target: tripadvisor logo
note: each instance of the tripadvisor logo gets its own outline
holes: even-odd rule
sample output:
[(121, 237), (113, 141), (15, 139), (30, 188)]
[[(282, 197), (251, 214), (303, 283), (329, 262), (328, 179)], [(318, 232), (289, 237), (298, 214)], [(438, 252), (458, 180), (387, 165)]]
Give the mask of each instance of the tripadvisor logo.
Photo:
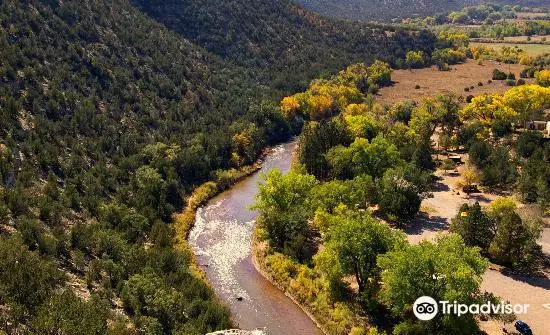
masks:
[(413, 311), (416, 317), (420, 320), (427, 321), (433, 319), (437, 315), (438, 311), (438, 305), (436, 301), (432, 298), (428, 296), (422, 296), (416, 300), (413, 306)]
[(433, 319), (438, 313), (440, 309), (442, 314), (450, 314), (460, 316), (468, 313), (473, 315), (484, 314), (525, 314), (530, 306), (529, 304), (511, 304), (503, 302), (496, 304), (489, 302), (482, 304), (474, 304), (468, 305), (464, 304), (460, 304), (456, 302), (442, 301), (436, 302), (436, 300), (428, 296), (422, 296), (416, 300), (413, 306), (413, 311), (415, 315), (419, 320), (428, 321)]

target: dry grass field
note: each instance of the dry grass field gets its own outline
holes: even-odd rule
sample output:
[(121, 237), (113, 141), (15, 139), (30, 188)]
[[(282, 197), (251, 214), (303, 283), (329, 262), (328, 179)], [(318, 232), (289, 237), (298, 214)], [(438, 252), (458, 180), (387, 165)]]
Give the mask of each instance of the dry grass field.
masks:
[(534, 19), (538, 19), (544, 17), (548, 15), (547, 13), (542, 13), (524, 12), (519, 12), (517, 13), (516, 14), (518, 19), (523, 20)]
[(515, 42), (530, 42), (528, 41), (535, 42), (550, 42), (550, 35), (534, 35), (536, 36), (531, 36), (531, 38), (529, 41), (528, 36), (516, 36), (504, 37), (505, 42), (506, 41)]
[(528, 55), (535, 56), (547, 53), (550, 53), (550, 44), (541, 44), (513, 43), (514, 42), (506, 43), (501, 43), (479, 42), (473, 42), (469, 45), (473, 47), (478, 46), (490, 47), (497, 50), (503, 47), (518, 48), (525, 51)]
[[(458, 96), (467, 97), (469, 94), (475, 96), (486, 93), (502, 93), (511, 88), (502, 81), (495, 81), (488, 83), (492, 76), (493, 69), (497, 68), (505, 72), (513, 72), (519, 80), (519, 73), (524, 67), (523, 65), (513, 64), (501, 64), (491, 61), (484, 61), (483, 65), (479, 65), (474, 61), (471, 60), (463, 64), (453, 65), (451, 71), (439, 71), (434, 67), (430, 68), (411, 70), (397, 70), (392, 74), (393, 86), (382, 88), (377, 95), (377, 102), (384, 104), (391, 104), (405, 100), (421, 101), (423, 98), (432, 97), (440, 93), (452, 93)], [(475, 87), (468, 92), (463, 91), (465, 87), (471, 88)], [(420, 86), (420, 89), (415, 89), (416, 84)], [(484, 86), (477, 86), (480, 81)], [(531, 83), (532, 79), (526, 81)]]

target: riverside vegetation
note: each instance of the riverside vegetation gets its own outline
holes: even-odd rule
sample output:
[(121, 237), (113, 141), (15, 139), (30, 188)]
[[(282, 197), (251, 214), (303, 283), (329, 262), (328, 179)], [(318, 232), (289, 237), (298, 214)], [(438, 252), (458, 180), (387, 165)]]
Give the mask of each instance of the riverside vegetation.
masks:
[[(528, 130), (514, 131), (514, 125), (529, 120), (544, 119), (544, 110), (550, 105), (550, 89), (539, 85), (517, 86), (502, 94), (481, 95), (462, 105), (453, 95), (439, 95), (417, 104), (406, 102), (383, 106), (376, 104), (369, 93), (391, 82), (391, 70), (387, 64), (378, 61), (369, 67), (361, 64), (351, 66), (330, 78), (313, 81), (307, 91), (283, 98), (280, 109), (290, 118), (305, 123), (294, 168), (286, 176), (275, 170), (265, 175), (254, 208), (259, 211), (256, 256), (261, 269), (312, 313), (329, 334), (374, 334), (388, 332), (395, 334), (474, 334), (480, 331), (473, 316), (440, 315), (428, 322), (419, 322), (412, 314), (412, 305), (419, 296), (427, 295), (439, 300), (458, 300), (466, 303), (498, 301), (497, 297), (480, 291), (481, 278), (491, 261), (522, 273), (539, 271), (542, 258), (537, 240), (541, 232), (541, 222), (521, 219), (513, 201), (504, 198), (496, 201), (488, 209), (464, 204), (451, 225), (451, 233), (410, 246), (401, 230), (419, 212), (421, 201), (430, 189), (437, 165), (454, 163), (433, 160), (437, 148), (466, 150), (475, 169), (463, 177), (470, 183), (477, 179), (485, 189), (514, 193), (525, 203), (537, 203), (547, 212), (550, 206), (550, 145), (542, 141), (542, 133)], [(502, 315), (487, 315), (493, 319)]]

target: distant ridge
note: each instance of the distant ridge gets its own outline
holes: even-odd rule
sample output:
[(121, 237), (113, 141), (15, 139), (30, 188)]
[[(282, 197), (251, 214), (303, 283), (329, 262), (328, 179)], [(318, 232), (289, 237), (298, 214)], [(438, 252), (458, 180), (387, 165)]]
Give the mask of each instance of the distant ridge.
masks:
[(497, 0), (490, 1), (478, 0), (295, 0), (300, 4), (309, 9), (328, 16), (356, 20), (389, 19), (414, 16), (415, 15), (431, 15), (438, 12), (444, 12), (456, 10), (466, 6), (489, 2), (538, 7), (546, 7), (550, 6), (550, 0), (501, 1)]

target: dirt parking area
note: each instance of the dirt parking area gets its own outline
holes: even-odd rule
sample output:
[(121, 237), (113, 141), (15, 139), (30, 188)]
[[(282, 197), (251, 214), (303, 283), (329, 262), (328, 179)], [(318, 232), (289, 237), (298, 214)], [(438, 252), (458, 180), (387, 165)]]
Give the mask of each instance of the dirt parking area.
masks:
[[(504, 275), (497, 266), (492, 265), (483, 277), (481, 289), (493, 293), (501, 298), (514, 304), (530, 304), (527, 314), (518, 316), (518, 318), (528, 323), (536, 335), (545, 335), (550, 334), (550, 327), (548, 321), (550, 317), (550, 308), (543, 306), (550, 303), (550, 278), (546, 277), (539, 278)], [(431, 240), (439, 233), (445, 233), (448, 229), (451, 220), (457, 213), (460, 205), (464, 203), (474, 204), (477, 200), (482, 206), (488, 205), (499, 196), (491, 194), (475, 194), (468, 196), (457, 189), (455, 185), (460, 180), (460, 176), (451, 176), (439, 171), (435, 174), (440, 177), (433, 190), (433, 197), (425, 199), (422, 204), (423, 213), (416, 221), (410, 224), (406, 231), (410, 243), (418, 243), (423, 240)], [(502, 322), (490, 321), (488, 322), (481, 322), (480, 327), (489, 335), (502, 335)], [(546, 254), (550, 256), (550, 226), (544, 229), (542, 238), (539, 242)], [(464, 169), (464, 165), (458, 167), (460, 173)]]
[[(519, 74), (524, 67), (523, 65), (515, 64), (501, 64), (491, 61), (484, 61), (483, 65), (479, 65), (474, 61), (470, 60), (466, 63), (451, 66), (452, 70), (448, 71), (439, 71), (434, 67), (422, 69), (408, 70), (395, 70), (392, 75), (393, 86), (381, 88), (376, 98), (377, 102), (383, 104), (393, 104), (405, 100), (412, 100), (418, 102), (425, 98), (433, 97), (441, 93), (452, 93), (458, 96), (467, 97), (469, 94), (475, 96), (486, 93), (502, 93), (511, 88), (502, 81), (494, 81), (489, 84), (488, 81), (492, 78), (492, 73), (495, 68), (505, 72), (513, 72), (519, 80)], [(464, 91), (465, 86), (469, 88), (469, 92)], [(416, 84), (420, 86), (420, 89), (415, 89)], [(477, 86), (480, 81), (484, 86)], [(526, 81), (531, 83), (532, 79)], [(470, 89), (473, 85), (474, 89)]]

